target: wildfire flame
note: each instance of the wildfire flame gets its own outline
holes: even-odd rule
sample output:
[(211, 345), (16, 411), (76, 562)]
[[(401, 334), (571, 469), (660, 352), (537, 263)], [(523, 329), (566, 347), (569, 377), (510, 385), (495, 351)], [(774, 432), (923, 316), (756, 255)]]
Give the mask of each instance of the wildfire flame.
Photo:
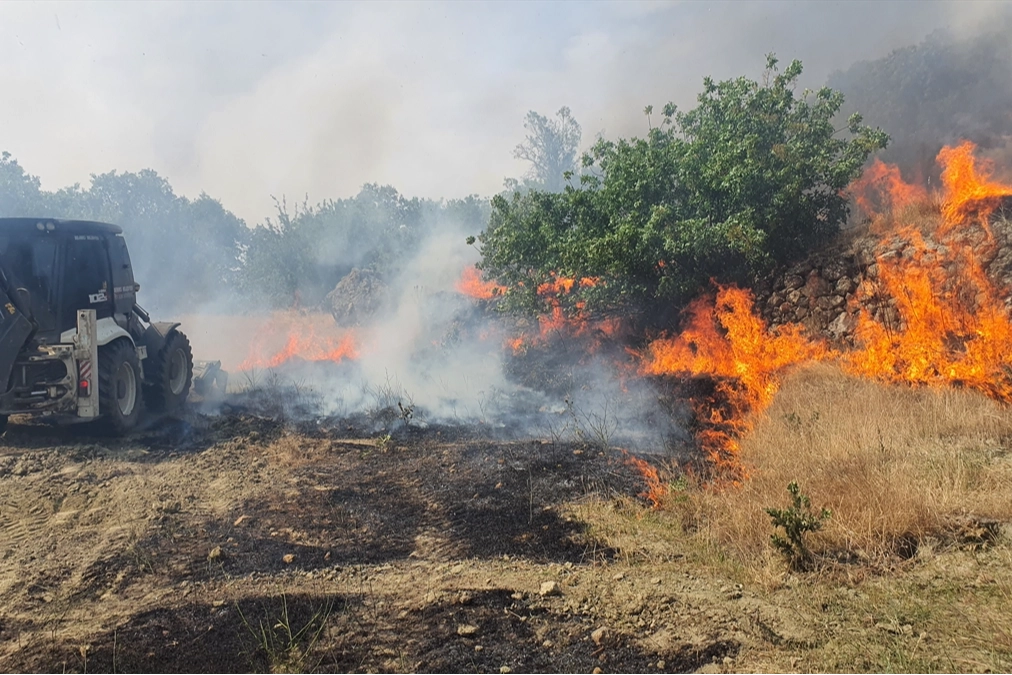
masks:
[(653, 509), (659, 509), (663, 504), (668, 491), (667, 485), (661, 479), (659, 470), (654, 466), (642, 459), (626, 453), (626, 462), (637, 470), (644, 479), (646, 486), (646, 490), (638, 495), (649, 501)]
[[(698, 427), (697, 437), (716, 474), (736, 481), (748, 475), (740, 461), (738, 439), (751, 428), (749, 415), (767, 408), (778, 388), (782, 371), (791, 365), (816, 360), (835, 360), (853, 374), (896, 383), (930, 386), (967, 385), (1001, 401), (1012, 402), (1012, 322), (1003, 295), (986, 276), (980, 259), (996, 253), (987, 218), (1012, 194), (1012, 189), (992, 180), (990, 167), (975, 164), (973, 144), (946, 147), (937, 155), (942, 171), (941, 218), (930, 244), (912, 223), (902, 224), (879, 245), (877, 282), (865, 279), (859, 301), (877, 295), (893, 307), (891, 322), (881, 313), (877, 319), (862, 304), (855, 329), (856, 348), (841, 354), (805, 337), (801, 326), (788, 324), (772, 332), (753, 312), (751, 294), (735, 287), (719, 288), (715, 300), (698, 300), (687, 309), (687, 326), (678, 336), (652, 341), (643, 355), (641, 370), (644, 374), (710, 378), (714, 384), (714, 394), (691, 399)], [(904, 182), (897, 168), (877, 161), (855, 185), (866, 195), (869, 187), (882, 191), (879, 202), (891, 210), (892, 218), (904, 218), (903, 209), (921, 204), (930, 207), (928, 192)], [(975, 236), (969, 227), (976, 217), (986, 237)], [(649, 493), (661, 483), (644, 471)]]
[(747, 475), (738, 458), (738, 437), (749, 429), (747, 413), (768, 407), (779, 387), (779, 374), (786, 366), (823, 357), (829, 352), (823, 345), (807, 340), (800, 325), (787, 325), (776, 331), (769, 331), (764, 322), (754, 314), (751, 292), (733, 287), (719, 287), (715, 300), (701, 297), (687, 308), (687, 327), (676, 337), (658, 339), (649, 344), (640, 372), (648, 375), (705, 376), (715, 381), (715, 395), (691, 399), (700, 429), (698, 436), (702, 448), (717, 470), (734, 481)]
[(505, 292), (506, 288), (493, 282), (487, 282), (482, 279), (479, 270), (473, 266), (469, 266), (464, 269), (460, 278), (455, 285), (455, 289), (460, 293), (476, 299), (487, 300), (492, 298)]
[(858, 209), (871, 216), (881, 216), (887, 213), (900, 213), (911, 206), (928, 202), (928, 191), (921, 186), (905, 182), (897, 166), (884, 163), (876, 158), (873, 163), (851, 187)]
[(945, 192), (945, 200), (942, 206), (943, 225), (938, 234), (944, 235), (950, 233), (953, 228), (965, 223), (970, 216), (976, 214), (980, 223), (989, 233), (988, 218), (1000, 205), (1002, 198), (1012, 196), (1012, 188), (993, 181), (991, 176), (993, 167), (988, 163), (978, 163), (974, 155), (977, 146), (967, 140), (955, 147), (945, 147), (939, 152), (938, 161), (943, 167), (941, 177)]
[[(1012, 323), (1002, 295), (985, 274), (980, 259), (996, 252), (987, 220), (1005, 197), (1012, 196), (1012, 188), (991, 181), (989, 169), (975, 166), (972, 143), (965, 142), (956, 148), (946, 147), (939, 153), (944, 191), (941, 206), (942, 220), (936, 231), (933, 245), (911, 226), (901, 227), (896, 236), (908, 244), (904, 255), (896, 255), (895, 248), (877, 257), (881, 291), (894, 300), (898, 326), (874, 320), (866, 308), (860, 312), (855, 334), (861, 348), (847, 355), (843, 363), (849, 372), (892, 382), (936, 386), (958, 385), (971, 387), (1001, 401), (1012, 402)], [(967, 227), (975, 216), (986, 234), (985, 242), (976, 241)]]
[(260, 330), (252, 341), (247, 357), (239, 366), (240, 371), (258, 368), (275, 368), (293, 359), (318, 362), (323, 361), (339, 362), (347, 359), (352, 360), (359, 358), (359, 350), (354, 332), (342, 330), (335, 325), (332, 317), (324, 314), (307, 314), (293, 310), (274, 314), (267, 325)]

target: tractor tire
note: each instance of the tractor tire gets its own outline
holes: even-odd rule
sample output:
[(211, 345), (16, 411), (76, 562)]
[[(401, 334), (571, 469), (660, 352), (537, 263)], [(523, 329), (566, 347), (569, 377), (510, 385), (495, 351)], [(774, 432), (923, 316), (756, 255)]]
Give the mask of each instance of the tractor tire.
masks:
[(156, 354), (149, 356), (145, 363), (145, 385), (144, 389), (145, 401), (149, 410), (159, 413), (172, 413), (181, 409), (187, 398), (191, 387), (193, 376), (193, 362), (191, 346), (187, 338), (183, 333), (173, 330), (167, 337), (163, 346)]
[(99, 349), (99, 366), (98, 371), (100, 424), (109, 433), (122, 436), (134, 429), (140, 420), (143, 403), (140, 363), (134, 346), (127, 340), (118, 340)]

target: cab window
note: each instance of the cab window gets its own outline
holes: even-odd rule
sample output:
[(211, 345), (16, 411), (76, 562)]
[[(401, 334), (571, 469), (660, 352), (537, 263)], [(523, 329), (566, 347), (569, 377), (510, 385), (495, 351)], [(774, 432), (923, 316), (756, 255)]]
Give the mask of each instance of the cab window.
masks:
[(69, 239), (64, 270), (63, 297), (63, 328), (67, 329), (76, 325), (76, 312), (80, 309), (96, 309), (97, 319), (112, 316), (112, 291), (109, 258), (105, 243), (100, 237), (88, 235), (76, 235)]
[(55, 291), (54, 274), (57, 248), (57, 241), (50, 237), (32, 237), (16, 238), (1, 237), (0, 242), (0, 261), (9, 276), (9, 281), (15, 288), (22, 287), (30, 291), (32, 315), (42, 332), (56, 328), (54, 309)]

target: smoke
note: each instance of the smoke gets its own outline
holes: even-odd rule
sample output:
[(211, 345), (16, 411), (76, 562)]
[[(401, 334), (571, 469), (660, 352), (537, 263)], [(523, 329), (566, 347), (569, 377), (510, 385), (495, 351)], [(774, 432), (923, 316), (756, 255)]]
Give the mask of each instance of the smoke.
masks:
[[(227, 222), (238, 233), (222, 245), (249, 274), (229, 279), (244, 292), (243, 316), (218, 276), (191, 285), (183, 321), (198, 358), (221, 359), (234, 371), (271, 327), (270, 306), (294, 306), (324, 320), (336, 338), (354, 334), (359, 356), (336, 363), (288, 362), (282, 372), (286, 382), (311, 388), (314, 411), (336, 415), (394, 409), (410, 424), (457, 420), (514, 426), (529, 434), (561, 433), (636, 440), (659, 447), (679, 433), (656, 422), (672, 413), (646, 381), (629, 377), (621, 358), (605, 353), (551, 364), (570, 371), (565, 388), (519, 384), (511, 354), (502, 347), (510, 326), (453, 289), (457, 277), (478, 255), (462, 241), (485, 225), (479, 217), (454, 217), (447, 203), (411, 199), (495, 194), (506, 176), (520, 176), (527, 168), (512, 157), (528, 110), (548, 113), (568, 105), (583, 127), (585, 141), (645, 134), (644, 105), (692, 105), (703, 77), (758, 76), (767, 52), (804, 61), (803, 85), (820, 87), (831, 73), (861, 60), (875, 60), (946, 27), (958, 41), (980, 35), (1009, 11), (1002, 5), (951, 1), (910, 6), (907, 2), (599, 3), (448, 4), (244, 3), (103, 5), (66, 4), (0, 4), (0, 85), (8, 96), (0, 110), (0, 149), (11, 150), (51, 191), (112, 169), (135, 172), (149, 166), (191, 200), (206, 191), (224, 208), (206, 222)], [(177, 280), (208, 264), (183, 265), (212, 249), (193, 223), (175, 238), (152, 238), (132, 248), (142, 290), (169, 311), (178, 311)], [(326, 295), (355, 268), (382, 281), (375, 308), (359, 325), (339, 326), (317, 308), (327, 307)], [(303, 199), (315, 205), (282, 225), (292, 249), (273, 249), (282, 239), (263, 228), (243, 230), (232, 212), (249, 225), (280, 219), (273, 197)], [(1002, 69), (952, 99), (974, 98), (982, 111), (1004, 95)], [(859, 87), (848, 85), (874, 125), (879, 89), (861, 101)], [(882, 123), (894, 135), (912, 119), (906, 113)], [(128, 214), (122, 214), (129, 242), (138, 239)], [(392, 196), (374, 185), (391, 185), (408, 197)], [(165, 230), (177, 216), (171, 213), (157, 223)]]
[(587, 143), (600, 132), (611, 138), (644, 133), (643, 105), (692, 104), (703, 77), (757, 76), (767, 51), (805, 62), (807, 86), (820, 86), (831, 72), (919, 41), (940, 27), (971, 35), (1008, 10), (999, 3), (952, 2), (920, 3), (914, 13), (906, 2), (601, 3), (445, 4), (256, 3), (169, 4), (4, 3), (0, 8), (0, 82), (7, 96), (0, 114), (0, 145), (25, 162), (49, 189), (87, 180), (90, 173), (155, 169), (190, 199), (205, 191), (252, 225), (273, 211), (271, 195), (320, 199), (353, 196), (364, 183), (391, 184), (407, 195), (435, 198), (497, 192), (504, 176), (520, 176), (526, 168), (510, 152), (523, 137), (523, 118), (530, 109), (548, 114), (567, 104), (584, 128)]
[(866, 123), (885, 129), (892, 137), (889, 148), (880, 155), (882, 160), (899, 166), (905, 176), (922, 184), (930, 182), (937, 185), (940, 169), (934, 160), (942, 147), (969, 140), (988, 151), (992, 158), (1012, 159), (1012, 114), (1012, 52), (1009, 48), (1008, 33), (1012, 26), (1012, 13), (991, 17), (990, 23), (971, 32), (949, 29), (936, 31), (918, 44), (903, 47), (880, 59), (862, 61), (831, 75), (828, 82), (830, 86), (843, 92), (846, 98), (844, 113), (861, 112)]
[[(562, 343), (533, 346), (526, 359), (515, 356), (506, 343), (514, 334), (513, 320), (495, 313), (488, 302), (473, 299), (457, 290), (462, 273), (479, 259), (477, 250), (464, 242), (475, 223), (446, 216), (430, 222), (410, 252), (380, 276), (382, 287), (368, 286), (382, 298), (373, 312), (357, 315), (357, 325), (339, 325), (332, 317), (314, 309), (281, 311), (259, 317), (188, 316), (182, 328), (190, 334), (197, 358), (220, 359), (223, 353), (232, 357), (223, 365), (232, 372), (232, 394), (228, 405), (249, 405), (260, 412), (298, 419), (340, 419), (379, 433), (406, 426), (465, 425), (512, 437), (578, 440), (603, 447), (618, 444), (661, 453), (687, 442), (683, 420), (672, 416), (672, 405), (665, 405), (649, 382), (636, 376), (625, 349), (592, 351), (586, 338), (561, 334)], [(353, 294), (354, 286), (343, 282), (337, 286)], [(357, 270), (348, 277), (361, 278)]]

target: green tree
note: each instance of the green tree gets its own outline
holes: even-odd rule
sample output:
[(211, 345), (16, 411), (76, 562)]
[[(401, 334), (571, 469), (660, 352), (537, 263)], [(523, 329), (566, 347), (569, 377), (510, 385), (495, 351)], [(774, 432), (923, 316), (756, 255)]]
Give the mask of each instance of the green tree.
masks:
[(43, 194), (40, 188), (40, 180), (36, 177), (28, 174), (8, 152), (4, 151), (0, 156), (0, 217), (36, 216), (43, 215), (41, 211), (43, 207)]
[(437, 201), (405, 198), (393, 187), (368, 184), (353, 198), (325, 201), (313, 206), (304, 201), (290, 210), (284, 199), (277, 203), (276, 217), (253, 229), (241, 274), (241, 287), (246, 295), (260, 297), (275, 306), (289, 306), (297, 300), (304, 305), (318, 305), (343, 277), (355, 269), (367, 269), (379, 275), (388, 277), (398, 272), (406, 260), (417, 253), (419, 242), (428, 234), (450, 224), (473, 227), (475, 232), (487, 219), (488, 207), (474, 196), (461, 200)]
[[(524, 187), (555, 192), (563, 190), (566, 185), (568, 175), (577, 169), (577, 161), (582, 132), (581, 127), (572, 116), (569, 108), (564, 106), (558, 110), (554, 121), (534, 111), (529, 111), (525, 119), (524, 126), (527, 132), (526, 139), (515, 147), (514, 156), (530, 163), (531, 167), (525, 176)], [(520, 182), (508, 178), (506, 184), (507, 188), (514, 189), (520, 187)]]
[(707, 77), (696, 108), (682, 113), (669, 103), (663, 110), (662, 122), (642, 139), (600, 140), (582, 160), (586, 170), (579, 185), (554, 196), (537, 191), (494, 199), (488, 228), (481, 234), (482, 270), (508, 287), (506, 307), (533, 309), (539, 307), (533, 289), (548, 276), (595, 277), (602, 282), (574, 294), (600, 307), (672, 305), (696, 293), (709, 280), (746, 283), (775, 266), (804, 254), (836, 233), (849, 212), (845, 191), (871, 153), (887, 144), (886, 133), (863, 125), (859, 114), (852, 115), (845, 130), (834, 129), (833, 120), (844, 102), (841, 94), (826, 88), (797, 95), (794, 88), (803, 68), (797, 60), (779, 73), (777, 59), (770, 54), (762, 83), (742, 77), (717, 83)]

